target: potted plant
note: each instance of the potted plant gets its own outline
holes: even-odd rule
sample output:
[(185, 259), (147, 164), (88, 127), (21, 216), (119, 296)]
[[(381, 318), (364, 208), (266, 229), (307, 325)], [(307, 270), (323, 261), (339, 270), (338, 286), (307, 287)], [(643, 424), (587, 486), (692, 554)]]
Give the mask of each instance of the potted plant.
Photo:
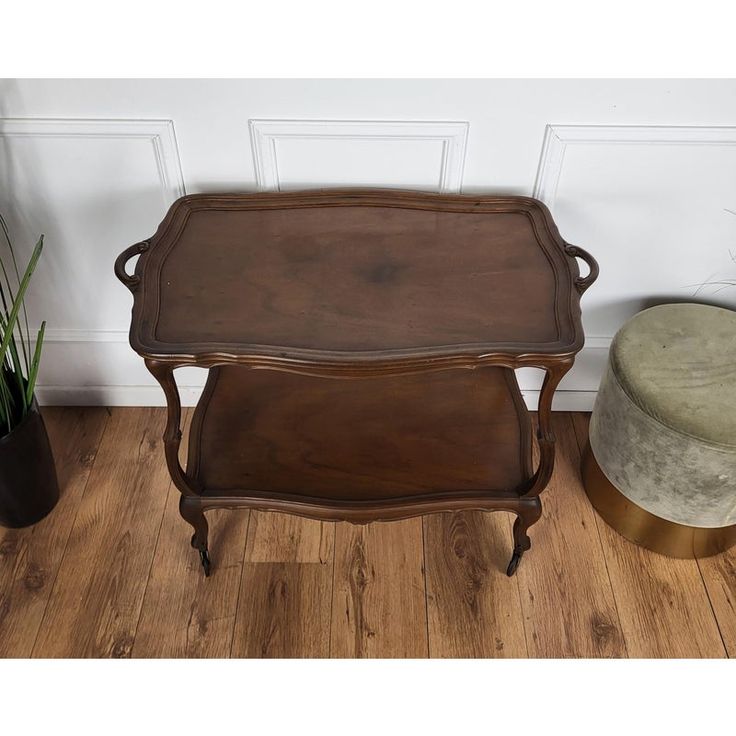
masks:
[(45, 321), (40, 327), (33, 350), (23, 298), (43, 248), (43, 235), (39, 239), (23, 272), (21, 275), (5, 220), (0, 216), (4, 239), (0, 244), (0, 525), (16, 528), (34, 524), (48, 514), (58, 502), (59, 492), (54, 462), (45, 426), (34, 393), (45, 329)]

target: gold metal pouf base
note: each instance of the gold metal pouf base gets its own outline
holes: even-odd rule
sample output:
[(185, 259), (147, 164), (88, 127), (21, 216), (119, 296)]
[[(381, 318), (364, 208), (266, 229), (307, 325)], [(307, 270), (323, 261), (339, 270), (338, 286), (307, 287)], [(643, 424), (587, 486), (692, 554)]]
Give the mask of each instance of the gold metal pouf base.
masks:
[(588, 442), (583, 454), (581, 468), (583, 483), (587, 496), (598, 513), (608, 525), (628, 540), (655, 552), (671, 557), (692, 559), (715, 555), (736, 544), (736, 525), (714, 528), (704, 528), (685, 525), (666, 520), (641, 508), (627, 498), (610, 482), (601, 469)]

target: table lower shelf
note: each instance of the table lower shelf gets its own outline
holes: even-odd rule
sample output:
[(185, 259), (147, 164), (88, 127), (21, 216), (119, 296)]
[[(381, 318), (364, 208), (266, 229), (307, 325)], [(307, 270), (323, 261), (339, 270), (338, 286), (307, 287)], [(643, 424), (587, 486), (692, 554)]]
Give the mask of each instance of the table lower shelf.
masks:
[(212, 367), (205, 390), (195, 413), (191, 429), (187, 474), (207, 497), (234, 497), (251, 495), (333, 505), (381, 503), (433, 497), (471, 496), (490, 491), (509, 495), (525, 487), (531, 476), (531, 425), (512, 369), (491, 367), (352, 379), (324, 378), (234, 366)]

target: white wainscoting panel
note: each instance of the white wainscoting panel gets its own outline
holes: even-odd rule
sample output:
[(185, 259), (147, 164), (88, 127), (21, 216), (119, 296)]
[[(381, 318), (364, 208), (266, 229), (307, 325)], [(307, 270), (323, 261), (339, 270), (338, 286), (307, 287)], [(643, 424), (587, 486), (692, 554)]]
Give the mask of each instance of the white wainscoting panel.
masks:
[[(89, 394), (88, 385), (99, 385), (127, 391), (131, 376), (144, 366), (127, 344), (127, 328), (132, 297), (113, 275), (113, 259), (128, 245), (152, 234), (171, 202), (185, 192), (173, 124), (170, 120), (0, 118), (0, 208), (4, 212), (22, 264), (41, 233), (45, 235), (44, 249), (26, 298), (32, 333), (44, 318), (47, 322), (46, 342), (39, 378), (39, 397), (45, 402), (53, 385), (62, 403), (75, 403)], [(150, 376), (140, 379), (156, 390)]]
[(590, 251), (599, 261), (601, 272), (598, 280), (582, 300), (587, 343), (574, 368), (560, 388), (580, 392), (595, 391), (605, 363), (606, 347), (618, 328), (635, 313), (654, 304), (678, 301), (699, 301), (733, 307), (734, 295), (715, 282), (735, 276), (732, 255), (736, 250), (736, 161), (736, 127), (686, 126), (548, 125), (533, 195), (548, 204), (565, 239)]
[(353, 120), (254, 120), (249, 123), (258, 188), (262, 190), (282, 190), (329, 186), (388, 186), (450, 192), (460, 192), (469, 124), (465, 122)]

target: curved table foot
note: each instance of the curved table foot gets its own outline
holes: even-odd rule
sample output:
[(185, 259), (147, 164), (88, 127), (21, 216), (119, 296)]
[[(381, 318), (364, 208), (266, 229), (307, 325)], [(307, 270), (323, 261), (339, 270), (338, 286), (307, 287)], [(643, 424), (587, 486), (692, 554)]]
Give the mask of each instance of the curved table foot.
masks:
[(523, 550), (515, 549), (512, 556), (511, 560), (507, 568), (506, 573), (508, 577), (512, 577), (516, 572), (521, 560), (523, 554)]
[(181, 496), (179, 507), (181, 517), (190, 524), (194, 528), (194, 533), (191, 539), (191, 546), (199, 551), (201, 563), (206, 577), (209, 577), (211, 569), (211, 563), (208, 552), (208, 526), (201, 500), (197, 497), (187, 496)]
[(529, 528), (541, 517), (541, 502), (539, 497), (529, 497), (522, 499), (519, 507), (516, 511), (517, 517), (514, 523), (513, 530), (513, 537), (514, 547), (512, 556), (506, 571), (507, 576), (511, 577), (515, 574), (517, 570), (524, 552), (530, 549), (531, 545), (531, 540), (527, 533)]
[(209, 577), (211, 570), (211, 562), (209, 557), (208, 550), (199, 550), (200, 559), (204, 572), (205, 577)]

